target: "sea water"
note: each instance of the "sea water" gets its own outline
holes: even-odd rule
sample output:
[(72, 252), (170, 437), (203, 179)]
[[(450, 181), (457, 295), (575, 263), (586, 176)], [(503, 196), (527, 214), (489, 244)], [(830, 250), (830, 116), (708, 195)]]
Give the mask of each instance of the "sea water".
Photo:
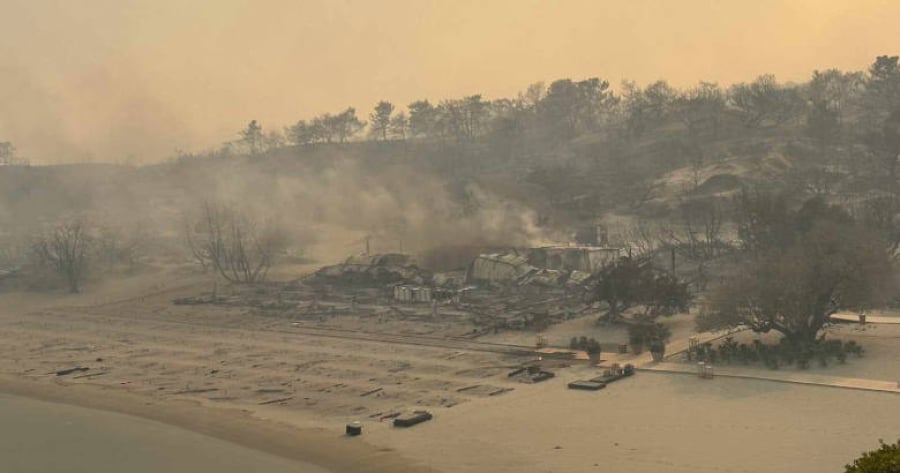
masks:
[(161, 423), (125, 415), (4, 395), (0, 395), (0, 472), (7, 473), (252, 473), (327, 473), (325, 469), (283, 458)]

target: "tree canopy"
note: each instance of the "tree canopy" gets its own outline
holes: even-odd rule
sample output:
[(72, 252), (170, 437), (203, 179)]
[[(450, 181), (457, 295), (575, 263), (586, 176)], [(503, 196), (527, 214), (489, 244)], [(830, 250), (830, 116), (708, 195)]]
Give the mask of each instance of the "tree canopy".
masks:
[(386, 101), (379, 101), (371, 113), (369, 118), (370, 128), (370, 134), (375, 137), (385, 141), (388, 139), (388, 134), (391, 124), (392, 113), (394, 112), (394, 105)]
[(832, 315), (839, 310), (863, 308), (880, 300), (891, 281), (892, 268), (881, 239), (871, 230), (853, 223), (840, 223), (820, 217), (806, 221), (799, 219), (796, 234), (776, 245), (766, 247), (754, 256), (737, 265), (732, 274), (710, 295), (708, 304), (697, 320), (699, 330), (710, 330), (745, 326), (757, 332), (779, 331), (792, 342), (804, 344), (813, 342)]
[(881, 447), (876, 450), (865, 452), (851, 464), (845, 465), (845, 473), (900, 473), (900, 439), (892, 444), (887, 444), (880, 440)]
[(613, 322), (621, 319), (625, 311), (637, 307), (641, 308), (638, 318), (644, 320), (651, 320), (659, 316), (669, 316), (681, 311), (688, 310), (692, 297), (687, 284), (679, 280), (673, 275), (655, 266), (649, 257), (629, 257), (621, 259), (615, 263), (601, 270), (596, 276), (597, 280), (593, 295), (595, 301), (604, 302), (608, 308), (605, 318), (607, 322)]
[(738, 115), (745, 126), (752, 128), (769, 127), (776, 127), (799, 116), (803, 109), (803, 100), (796, 88), (783, 85), (778, 83), (774, 75), (762, 75), (749, 84), (743, 83), (732, 86), (729, 92), (729, 104)]

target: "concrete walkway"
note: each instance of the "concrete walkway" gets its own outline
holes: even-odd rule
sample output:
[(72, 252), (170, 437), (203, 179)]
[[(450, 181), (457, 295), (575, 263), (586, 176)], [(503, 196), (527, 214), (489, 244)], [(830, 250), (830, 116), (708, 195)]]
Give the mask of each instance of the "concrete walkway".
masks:
[[(761, 380), (786, 383), (870, 391), (887, 392), (900, 394), (900, 381), (888, 381), (812, 374), (786, 370), (780, 371), (774, 370), (766, 371), (727, 366), (714, 366), (714, 377), (722, 377)], [(638, 367), (642, 371), (697, 375), (696, 365), (684, 363), (661, 362), (659, 363), (651, 363)]]
[[(866, 324), (900, 324), (900, 316), (880, 316), (866, 315)], [(846, 322), (852, 322), (859, 323), (859, 315), (854, 313), (840, 313), (838, 314), (834, 314), (830, 317), (832, 320)]]
[[(649, 351), (644, 351), (640, 354), (636, 355), (630, 353), (626, 354), (621, 354), (604, 352), (603, 355), (604, 362), (622, 364), (631, 364), (639, 368), (655, 363), (653, 362), (652, 355)], [(695, 335), (699, 344), (714, 341), (744, 330), (746, 329), (738, 329), (736, 330), (727, 330), (711, 332), (706, 332)], [(690, 345), (690, 339), (686, 338), (672, 341), (666, 345), (666, 359), (687, 351)]]
[[(714, 369), (714, 376), (719, 377), (760, 380), (796, 384), (892, 393), (900, 394), (900, 380), (889, 381), (813, 374), (788, 369), (782, 370), (765, 370), (738, 366), (716, 365)], [(652, 372), (681, 374), (697, 376), (697, 366), (692, 363), (679, 363), (668, 361), (654, 362), (649, 351), (637, 355), (604, 353), (604, 363), (633, 364), (638, 370)], [(666, 345), (666, 360), (687, 351), (691, 339), (678, 339)], [(708, 332), (695, 335), (700, 343), (712, 342), (743, 330)], [(867, 317), (867, 322), (872, 319)]]

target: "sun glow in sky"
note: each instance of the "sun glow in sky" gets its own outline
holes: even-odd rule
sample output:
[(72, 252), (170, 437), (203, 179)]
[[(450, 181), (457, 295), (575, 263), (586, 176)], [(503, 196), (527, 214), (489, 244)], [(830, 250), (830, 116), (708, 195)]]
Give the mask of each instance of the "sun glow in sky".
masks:
[(784, 81), (804, 81), (814, 69), (834, 68), (863, 70), (880, 54), (900, 54), (900, 2), (893, 0), (542, 0), (93, 0), (78, 2), (62, 0), (0, 0), (0, 141), (13, 141), (24, 155), (39, 162), (104, 161), (156, 161), (172, 156), (176, 149), (202, 151), (232, 138), (252, 118), (277, 129), (300, 119), (354, 105), (364, 117), (380, 98), (402, 105), (421, 98), (439, 99), (479, 93), (489, 99), (514, 95), (534, 81), (598, 76), (616, 85), (625, 78), (644, 83), (663, 78), (680, 87), (704, 80), (728, 84), (771, 72)]

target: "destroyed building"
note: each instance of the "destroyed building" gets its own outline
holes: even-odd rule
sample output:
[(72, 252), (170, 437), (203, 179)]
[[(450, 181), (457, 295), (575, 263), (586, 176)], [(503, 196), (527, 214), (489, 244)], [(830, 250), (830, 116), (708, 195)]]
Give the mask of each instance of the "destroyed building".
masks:
[(475, 284), (482, 283), (509, 283), (520, 279), (539, 269), (529, 264), (527, 256), (513, 249), (511, 253), (499, 254), (483, 254), (476, 257), (469, 266), (466, 277), (467, 282)]
[(471, 284), (537, 284), (549, 286), (574, 282), (580, 283), (588, 279), (590, 275), (619, 258), (621, 251), (617, 248), (582, 246), (551, 246), (521, 250), (512, 250), (508, 253), (483, 254), (475, 258), (469, 266), (466, 276), (467, 282)]
[(358, 255), (349, 257), (343, 263), (323, 267), (306, 280), (311, 283), (315, 283), (367, 287), (378, 287), (395, 284), (407, 284), (426, 285), (431, 283), (433, 276), (429, 271), (417, 267), (412, 256), (404, 254), (380, 254), (378, 255)]
[[(224, 305), (253, 307), (257, 310), (280, 313), (295, 320), (314, 320), (320, 322), (327, 318), (344, 316), (355, 317), (376, 328), (386, 323), (395, 324), (410, 323), (408, 330), (424, 333), (447, 333), (470, 338), (503, 330), (541, 330), (551, 325), (591, 312), (595, 308), (585, 295), (589, 290), (592, 272), (615, 259), (619, 250), (608, 248), (570, 246), (510, 250), (474, 256), (465, 270), (432, 273), (417, 266), (413, 256), (401, 254), (359, 255), (350, 257), (338, 264), (324, 267), (300, 280), (244, 287), (239, 293), (224, 297), (216, 295), (176, 300), (180, 304), (210, 303)], [(464, 333), (455, 332), (459, 327), (467, 327)], [(449, 321), (459, 322), (459, 326), (445, 324)]]
[(599, 224), (590, 224), (578, 228), (575, 233), (575, 240), (578, 245), (597, 246), (604, 246), (608, 244), (608, 231), (605, 225)]
[(393, 289), (394, 299), (403, 302), (431, 302), (434, 296), (433, 291), (430, 287), (425, 286), (403, 285), (396, 285)]
[(434, 273), (418, 267), (412, 256), (403, 254), (359, 255), (350, 257), (342, 263), (322, 268), (306, 280), (310, 283), (387, 289), (394, 300), (409, 302), (458, 299), (454, 293), (467, 287), (519, 287), (523, 286), (562, 287), (578, 286), (587, 282), (592, 274), (619, 258), (621, 253), (619, 248), (589, 246), (549, 246), (529, 249), (512, 249), (502, 252), (476, 255), (465, 270)]
[(621, 256), (619, 248), (588, 246), (549, 246), (528, 250), (528, 263), (536, 267), (569, 272), (578, 271), (591, 274), (613, 262)]

